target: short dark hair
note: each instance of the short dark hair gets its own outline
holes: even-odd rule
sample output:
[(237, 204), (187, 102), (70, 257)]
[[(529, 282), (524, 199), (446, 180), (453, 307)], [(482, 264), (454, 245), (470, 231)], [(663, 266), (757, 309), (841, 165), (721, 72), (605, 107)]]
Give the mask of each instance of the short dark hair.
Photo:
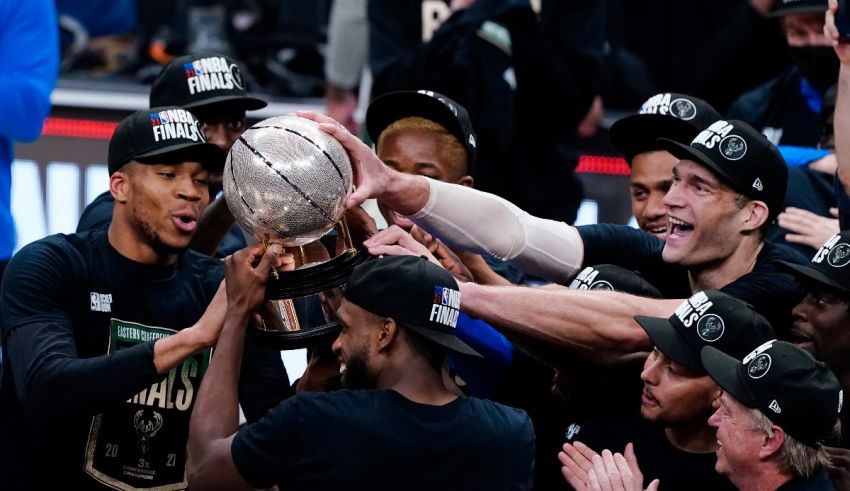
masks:
[(401, 327), (405, 338), (412, 351), (416, 354), (426, 359), (429, 365), (437, 371), (441, 371), (446, 357), (446, 349), (440, 345), (426, 338), (404, 324), (397, 321), (395, 322)]

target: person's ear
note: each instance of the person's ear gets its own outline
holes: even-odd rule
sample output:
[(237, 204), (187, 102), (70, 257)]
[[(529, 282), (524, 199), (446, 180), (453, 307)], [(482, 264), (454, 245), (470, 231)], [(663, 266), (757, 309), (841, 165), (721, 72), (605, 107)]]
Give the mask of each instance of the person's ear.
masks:
[(763, 441), (759, 451), (759, 458), (762, 460), (766, 460), (770, 459), (780, 451), (786, 439), (786, 435), (783, 429), (776, 425), (772, 425), (771, 428), (772, 432), (772, 436), (768, 436), (765, 432), (763, 435)]
[(718, 386), (715, 392), (714, 390), (712, 394), (712, 399), (711, 406), (714, 411), (715, 411), (720, 408), (720, 400), (723, 393), (723, 390)]
[(759, 229), (767, 220), (769, 213), (768, 207), (764, 202), (757, 200), (749, 201), (743, 210), (747, 212), (743, 225), (745, 230), (752, 231)]
[(377, 342), (378, 346), (378, 351), (380, 352), (388, 350), (393, 344), (398, 337), (399, 327), (395, 320), (384, 316), (380, 329)]
[(109, 190), (115, 201), (121, 203), (125, 203), (129, 200), (130, 192), (129, 171), (128, 173), (123, 166), (122, 169), (115, 172), (109, 177)]

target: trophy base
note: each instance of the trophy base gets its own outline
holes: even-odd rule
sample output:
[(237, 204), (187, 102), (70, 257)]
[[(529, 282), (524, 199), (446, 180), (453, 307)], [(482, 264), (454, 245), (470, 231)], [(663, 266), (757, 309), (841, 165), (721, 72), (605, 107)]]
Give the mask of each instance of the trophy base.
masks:
[(283, 271), (269, 278), (266, 290), (266, 299), (272, 319), (264, 319), (263, 326), (249, 329), (250, 333), (262, 344), (284, 350), (304, 348), (322, 341), (324, 337), (331, 341), (338, 334), (339, 326), (335, 313), (342, 298), (342, 286), (346, 283), (354, 267), (373, 258), (365, 249), (359, 250), (351, 249), (328, 261), (290, 271)]

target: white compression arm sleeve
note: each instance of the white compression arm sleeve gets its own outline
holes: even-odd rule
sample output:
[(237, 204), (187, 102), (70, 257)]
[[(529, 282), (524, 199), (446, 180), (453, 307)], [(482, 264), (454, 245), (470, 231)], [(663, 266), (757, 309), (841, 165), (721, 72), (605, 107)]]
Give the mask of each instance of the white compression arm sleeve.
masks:
[(558, 283), (564, 283), (571, 279), (581, 266), (583, 257), (583, 243), (576, 229), (563, 222), (534, 217), (502, 198), (466, 187), (428, 179), (430, 190), (429, 198), (423, 209), (409, 217), (413, 222), (450, 245), (481, 254), (487, 254), (506, 261), (528, 274), (539, 276)]

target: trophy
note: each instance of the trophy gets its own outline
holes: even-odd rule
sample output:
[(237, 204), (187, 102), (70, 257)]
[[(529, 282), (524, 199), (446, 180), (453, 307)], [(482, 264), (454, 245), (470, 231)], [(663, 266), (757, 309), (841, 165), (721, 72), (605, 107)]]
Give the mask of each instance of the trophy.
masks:
[(247, 129), (228, 153), (223, 176), (224, 194), (228, 207), (238, 223), (265, 245), (275, 242), (295, 253), (297, 268), (292, 271), (272, 271), (266, 290), (266, 310), (259, 325), (251, 332), (263, 341), (285, 350), (303, 347), (336, 330), (338, 323), (335, 312), (342, 298), (342, 288), (354, 267), (370, 258), (367, 252), (355, 247), (344, 216), (346, 199), (353, 188), (352, 168), (344, 147), (334, 138), (320, 129), (315, 122), (295, 116), (280, 116), (264, 120)]

